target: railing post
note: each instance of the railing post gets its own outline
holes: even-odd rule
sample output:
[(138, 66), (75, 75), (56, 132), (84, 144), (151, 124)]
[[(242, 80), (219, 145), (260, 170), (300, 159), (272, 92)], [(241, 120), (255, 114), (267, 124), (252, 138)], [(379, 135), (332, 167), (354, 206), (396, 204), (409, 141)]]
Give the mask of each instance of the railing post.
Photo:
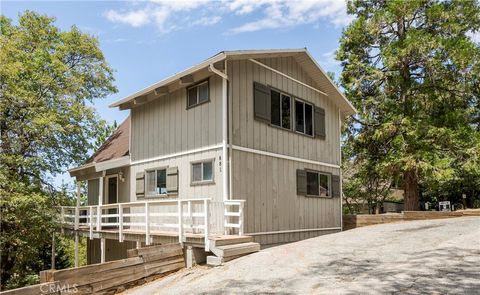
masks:
[(61, 210), (60, 216), (61, 224), (63, 225), (65, 223), (64, 216), (64, 211), (65, 209), (62, 205)]
[(123, 207), (121, 203), (119, 203), (118, 206), (118, 213), (119, 231), (119, 242), (123, 242)]
[(244, 202), (239, 202), (239, 235), (243, 235), (244, 233)]
[(97, 205), (97, 228), (96, 226), (97, 231), (100, 231), (102, 226), (101, 223), (102, 225), (102, 219), (101, 214), (102, 216), (102, 210), (100, 205)]
[(204, 200), (204, 233), (205, 247), (205, 251), (210, 251), (209, 248), (209, 238), (208, 240), (209, 232), (209, 205), (208, 200)]
[(196, 233), (196, 229), (194, 229), (194, 224), (192, 214), (192, 202), (189, 200), (187, 203), (187, 207), (188, 213), (187, 211), (188, 217), (188, 221), (190, 224), (190, 226), (192, 230), (192, 232)]
[(93, 238), (93, 206), (90, 206), (89, 209), (90, 228), (89, 230), (90, 240), (94, 239)]
[(150, 224), (149, 207), (149, 202), (145, 202), (145, 231), (146, 245), (150, 245)]
[(77, 230), (79, 229), (79, 208), (77, 205), (75, 208), (75, 218), (74, 229)]
[(227, 209), (229, 205), (227, 205), (229, 204), (224, 202), (223, 204), (224, 206), (224, 216), (223, 220), (224, 228), (224, 234), (227, 235), (229, 234), (228, 227), (225, 225), (228, 224), (228, 219), (229, 219), (227, 215), (228, 209)]
[(179, 236), (179, 241), (182, 245), (183, 243), (183, 208), (182, 203), (179, 199), (178, 202), (178, 218)]

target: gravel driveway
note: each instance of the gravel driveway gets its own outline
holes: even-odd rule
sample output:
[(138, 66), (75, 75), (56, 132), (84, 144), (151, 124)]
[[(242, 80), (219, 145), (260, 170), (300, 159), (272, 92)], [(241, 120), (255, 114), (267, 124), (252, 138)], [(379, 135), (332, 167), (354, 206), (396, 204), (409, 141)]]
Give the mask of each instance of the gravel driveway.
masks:
[(266, 249), (254, 254), (228, 262), (224, 266), (212, 268), (201, 266), (179, 272), (142, 286), (130, 290), (125, 294), (241, 294), (245, 293), (316, 294), (389, 294), (393, 293), (406, 294), (480, 294), (480, 217), (463, 217), (450, 219), (415, 221), (365, 227)]

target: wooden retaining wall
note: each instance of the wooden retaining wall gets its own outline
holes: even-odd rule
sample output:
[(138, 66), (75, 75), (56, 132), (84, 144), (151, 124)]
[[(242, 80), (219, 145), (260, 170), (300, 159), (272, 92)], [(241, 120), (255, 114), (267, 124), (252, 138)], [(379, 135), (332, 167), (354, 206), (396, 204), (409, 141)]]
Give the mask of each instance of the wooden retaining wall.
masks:
[(466, 216), (480, 216), (480, 210), (461, 210), (457, 211), (450, 212), (428, 211), (405, 211), (401, 213), (392, 213), (373, 215), (343, 215), (343, 229), (346, 230), (371, 225), (387, 223), (400, 222), (414, 220), (439, 219), (448, 218), (452, 218)]
[(179, 244), (166, 244), (137, 249), (128, 250), (128, 258), (104, 263), (90, 265), (82, 267), (60, 270), (47, 270), (40, 273), (41, 284), (18, 289), (11, 290), (0, 293), (1, 295), (58, 294), (103, 294), (108, 292), (110, 294), (122, 291), (129, 287), (157, 278), (171, 272), (184, 268), (185, 264), (182, 246)]

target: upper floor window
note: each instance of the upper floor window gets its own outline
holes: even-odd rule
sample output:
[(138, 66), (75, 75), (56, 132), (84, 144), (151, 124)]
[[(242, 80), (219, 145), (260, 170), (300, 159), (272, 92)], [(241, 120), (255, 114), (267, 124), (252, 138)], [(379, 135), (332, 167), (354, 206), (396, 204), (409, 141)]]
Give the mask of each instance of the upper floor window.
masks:
[(192, 184), (207, 183), (213, 182), (214, 178), (213, 165), (213, 160), (214, 159), (201, 162), (192, 163), (192, 170), (191, 174), (192, 176), (191, 180)]
[(209, 84), (208, 80), (199, 83), (187, 89), (187, 108), (190, 108), (195, 106), (209, 101)]
[(313, 107), (312, 105), (299, 100), (295, 100), (295, 131), (308, 135), (313, 136)]
[(149, 196), (162, 194), (166, 194), (167, 192), (166, 177), (167, 179), (166, 170), (167, 169), (156, 169), (158, 170), (154, 170), (146, 171), (146, 195)]
[(290, 117), (291, 111), (291, 97), (282, 93), (276, 91), (272, 89), (271, 92), (271, 124), (287, 129), (291, 129), (291, 121)]
[(253, 93), (254, 95), (254, 119), (270, 124), (272, 126), (276, 126), (312, 137), (326, 139), (326, 118), (324, 109), (313, 104), (292, 96), (274, 88), (254, 81)]

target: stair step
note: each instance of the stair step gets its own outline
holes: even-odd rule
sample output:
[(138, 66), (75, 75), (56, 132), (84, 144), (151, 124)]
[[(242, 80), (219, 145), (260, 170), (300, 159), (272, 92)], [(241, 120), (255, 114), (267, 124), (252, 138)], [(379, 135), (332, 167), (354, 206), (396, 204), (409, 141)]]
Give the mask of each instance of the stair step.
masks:
[(220, 236), (216, 237), (210, 238), (210, 244), (213, 248), (214, 247), (229, 245), (238, 244), (242, 243), (253, 242), (253, 237), (249, 236)]
[(256, 252), (260, 250), (260, 244), (258, 243), (252, 242), (248, 242), (246, 243), (242, 243), (230, 245), (219, 246), (211, 248), (211, 250), (215, 255), (219, 257), (226, 258), (232, 256), (245, 255), (251, 253)]

